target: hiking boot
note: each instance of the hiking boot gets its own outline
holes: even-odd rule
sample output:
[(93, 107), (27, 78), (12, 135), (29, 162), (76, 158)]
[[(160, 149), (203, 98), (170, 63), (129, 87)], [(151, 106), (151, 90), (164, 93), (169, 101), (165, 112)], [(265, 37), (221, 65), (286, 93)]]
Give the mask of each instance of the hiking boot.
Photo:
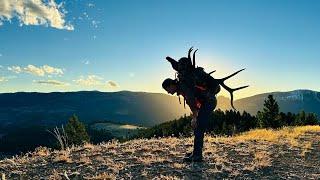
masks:
[(200, 155), (196, 155), (192, 157), (192, 161), (195, 162), (203, 162), (203, 157)]

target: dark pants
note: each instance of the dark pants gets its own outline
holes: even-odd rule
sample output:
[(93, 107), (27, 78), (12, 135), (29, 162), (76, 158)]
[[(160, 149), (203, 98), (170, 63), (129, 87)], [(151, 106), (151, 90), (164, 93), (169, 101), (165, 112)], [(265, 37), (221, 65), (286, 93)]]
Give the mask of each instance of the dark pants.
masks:
[(194, 146), (193, 155), (200, 156), (202, 156), (203, 142), (204, 137), (204, 133), (208, 124), (209, 118), (211, 113), (215, 108), (217, 104), (217, 100), (215, 98), (211, 100), (210, 100), (207, 102), (203, 103), (199, 111), (197, 119), (197, 125), (195, 129), (194, 130)]

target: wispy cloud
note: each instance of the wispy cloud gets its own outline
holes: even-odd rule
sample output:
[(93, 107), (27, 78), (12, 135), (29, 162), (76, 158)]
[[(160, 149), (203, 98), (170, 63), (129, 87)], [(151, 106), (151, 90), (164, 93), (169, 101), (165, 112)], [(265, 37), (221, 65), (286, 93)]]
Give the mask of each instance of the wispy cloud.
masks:
[(6, 68), (10, 71), (14, 72), (18, 74), (22, 72), (22, 68), (19, 66), (13, 66)]
[(63, 7), (63, 3), (58, 4), (53, 0), (0, 0), (0, 25), (3, 25), (3, 21), (7, 21), (11, 22), (11, 19), (16, 18), (19, 20), (21, 26), (24, 25), (43, 25), (48, 26), (59, 29), (74, 30), (74, 26), (69, 23), (66, 23), (65, 16), (67, 12)]
[(107, 81), (107, 84), (112, 87), (114, 87), (115, 88), (120, 86), (115, 82), (110, 80), (111, 81)]
[(94, 7), (96, 6), (92, 3), (88, 3), (87, 6), (90, 7)]
[(101, 77), (96, 75), (89, 75), (87, 76), (80, 76), (80, 78), (76, 80), (72, 80), (77, 84), (83, 86), (88, 86), (104, 88), (109, 87), (116, 88), (120, 86), (115, 82), (111, 80), (107, 81), (104, 81), (104, 78)]
[(91, 23), (94, 28), (98, 28), (98, 26), (100, 23), (100, 21), (92, 20)]
[(45, 65), (42, 67), (44, 71), (48, 74), (61, 75), (63, 75), (64, 74), (62, 69), (58, 68), (56, 68), (46, 65)]
[(88, 75), (87, 77), (83, 76), (82, 76), (78, 79), (77, 80), (73, 80), (76, 84), (86, 86), (91, 86), (102, 85), (102, 82), (103, 78), (96, 75)]
[(34, 80), (33, 82), (35, 83), (42, 84), (50, 85), (61, 86), (67, 86), (71, 84), (63, 82), (62, 81), (54, 80), (37, 80), (39, 81)]
[(2, 82), (6, 82), (10, 80), (8, 79), (13, 79), (17, 77), (13, 76), (4, 76), (6, 77), (0, 76), (0, 84)]
[(86, 65), (89, 65), (90, 63), (90, 61), (88, 60), (84, 60), (82, 63)]
[(7, 80), (9, 79), (5, 77), (1, 77), (0, 75), (0, 83), (3, 82), (9, 81)]
[(38, 76), (43, 76), (45, 75), (45, 71), (40, 67), (37, 67), (33, 65), (28, 65), (27, 67), (23, 68), (23, 70), (24, 72)]
[(38, 67), (33, 65), (29, 65), (25, 67), (15, 66), (13, 66), (6, 68), (10, 71), (14, 72), (18, 74), (23, 72), (31, 74), (37, 76), (54, 75), (63, 75), (64, 73), (62, 69), (53, 67), (48, 65), (40, 66)]

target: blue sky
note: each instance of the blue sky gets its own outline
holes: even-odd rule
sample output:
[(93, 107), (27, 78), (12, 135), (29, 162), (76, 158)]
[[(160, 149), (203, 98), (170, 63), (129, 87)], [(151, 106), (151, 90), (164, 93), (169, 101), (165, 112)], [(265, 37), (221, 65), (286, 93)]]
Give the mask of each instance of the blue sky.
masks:
[(242, 68), (248, 69), (226, 83), (232, 87), (249, 84), (250, 88), (237, 92), (236, 97), (239, 98), (270, 91), (285, 91), (297, 89), (310, 89), (320, 91), (320, 86), (316, 79), (320, 76), (320, 25), (319, 21), (320, 13), (320, 1), (268, 0), (200, 1), (164, 0), (160, 1), (148, 0), (133, 1), (129, 0), (87, 1), (75, 1), (31, 0), (26, 3), (15, 4), (9, 0), (0, 0), (0, 92), (33, 91), (49, 92), (54, 91), (69, 91), (88, 90), (111, 91), (125, 90), (155, 92), (164, 92), (161, 88), (161, 81), (168, 77), (175, 77), (170, 65), (164, 60), (167, 55), (177, 59), (186, 55), (189, 47), (193, 46), (199, 49), (197, 59), (197, 63), (208, 71), (217, 70), (213, 77), (220, 78)]

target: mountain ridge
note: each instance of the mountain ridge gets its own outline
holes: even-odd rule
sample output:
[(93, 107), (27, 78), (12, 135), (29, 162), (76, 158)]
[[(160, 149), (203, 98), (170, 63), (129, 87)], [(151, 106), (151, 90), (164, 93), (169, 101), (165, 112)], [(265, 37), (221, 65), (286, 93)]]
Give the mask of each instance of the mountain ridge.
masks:
[[(128, 91), (127, 90), (114, 92), (87, 91), (65, 92), (26, 92), (0, 93), (0, 129), (7, 124), (15, 124), (23, 122), (27, 120), (54, 125), (64, 124), (71, 115), (76, 114), (80, 116), (80, 119), (87, 123), (105, 120), (143, 126), (152, 126), (167, 121), (172, 120), (181, 116), (190, 114), (189, 107), (184, 108), (183, 103), (179, 103), (178, 97), (162, 93), (137, 91)], [(296, 113), (302, 110), (309, 112), (313, 112), (320, 116), (320, 99), (320, 92), (304, 89), (300, 89), (285, 92), (281, 91), (269, 92), (255, 95), (235, 100), (234, 104), (238, 111), (246, 111), (254, 115), (258, 111), (262, 109), (264, 100), (269, 94), (273, 94), (280, 106), (280, 111), (288, 112), (290, 111)], [(225, 110), (231, 109), (229, 98), (224, 96), (218, 96), (218, 108)]]
[[(280, 107), (280, 111), (285, 112), (291, 112), (296, 113), (302, 110), (315, 113), (320, 117), (320, 92), (306, 89), (297, 89), (299, 90), (285, 91), (279, 91), (263, 93), (240, 99), (234, 101), (235, 106), (238, 110), (242, 111), (244, 110), (252, 114), (256, 114), (256, 112), (262, 109), (264, 100), (268, 95), (273, 95), (277, 101)], [(231, 107), (223, 109), (230, 109)]]

